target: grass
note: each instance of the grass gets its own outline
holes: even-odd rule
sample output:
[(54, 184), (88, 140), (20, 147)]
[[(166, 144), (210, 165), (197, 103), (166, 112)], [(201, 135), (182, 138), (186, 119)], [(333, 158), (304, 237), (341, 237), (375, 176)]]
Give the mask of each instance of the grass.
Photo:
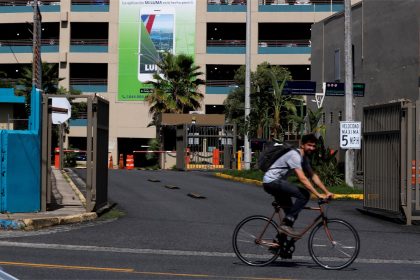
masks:
[(125, 216), (125, 213), (122, 211), (115, 208), (110, 209), (112, 210), (107, 211), (101, 215), (100, 215), (99, 219), (102, 220), (116, 219), (121, 217)]
[[(219, 172), (225, 174), (232, 176), (239, 177), (247, 179), (251, 179), (255, 180), (262, 181), (262, 180), (264, 174), (262, 171), (258, 170), (240, 170), (242, 171), (234, 170), (224, 170)], [(337, 194), (363, 194), (363, 190), (355, 188), (353, 188), (344, 183), (344, 184), (332, 186), (327, 186), (330, 191)], [(292, 176), (288, 179), (292, 182), (298, 182), (297, 178), (293, 176)]]

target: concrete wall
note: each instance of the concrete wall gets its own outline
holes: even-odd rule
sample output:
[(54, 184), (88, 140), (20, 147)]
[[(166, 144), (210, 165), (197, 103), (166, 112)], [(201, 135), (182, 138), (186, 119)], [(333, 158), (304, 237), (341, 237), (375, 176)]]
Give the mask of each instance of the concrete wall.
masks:
[[(404, 98), (414, 100), (418, 99), (419, 91), (419, 31), (420, 1), (376, 0), (365, 0), (360, 4), (354, 6), (352, 13), (352, 36), (354, 48), (354, 83), (366, 83), (365, 97), (354, 97), (355, 120), (361, 121), (363, 106), (387, 102), (391, 100)], [(340, 14), (313, 25), (312, 32), (312, 63), (311, 74), (312, 80), (316, 81), (320, 91), (322, 82), (334, 82), (334, 51), (339, 49), (341, 54), (341, 61), (340, 82), (344, 82), (344, 15)], [(326, 96), (324, 102), (324, 111), (326, 115), (327, 135), (327, 143), (334, 148), (339, 148), (339, 127), (338, 112), (342, 112), (344, 121), (344, 97)], [(330, 117), (333, 112), (332, 124)]]

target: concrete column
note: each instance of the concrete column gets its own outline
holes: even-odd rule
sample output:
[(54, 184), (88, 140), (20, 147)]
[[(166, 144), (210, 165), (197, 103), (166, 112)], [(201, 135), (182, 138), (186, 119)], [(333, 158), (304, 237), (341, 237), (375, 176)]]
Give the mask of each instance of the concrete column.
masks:
[(70, 76), (68, 59), (69, 55), (70, 41), (70, 20), (71, 0), (62, 0), (60, 4), (61, 5), (60, 20), (59, 56), (59, 77), (64, 79), (59, 82), (59, 86), (61, 86), (69, 90), (70, 88)]

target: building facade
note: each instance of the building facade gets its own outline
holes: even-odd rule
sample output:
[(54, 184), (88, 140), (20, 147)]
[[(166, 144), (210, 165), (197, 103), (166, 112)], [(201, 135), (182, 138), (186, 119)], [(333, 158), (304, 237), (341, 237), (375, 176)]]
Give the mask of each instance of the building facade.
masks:
[[(42, 15), (42, 61), (58, 65), (60, 81), (60, 87), (78, 89), (84, 94), (99, 94), (110, 101), (109, 151), (115, 160), (120, 153), (126, 154), (144, 148), (150, 139), (156, 138), (155, 127), (147, 127), (151, 120), (148, 104), (141, 100), (126, 101), (120, 98), (119, 93), (120, 74), (125, 70), (119, 63), (122, 52), (120, 28), (125, 24), (121, 9), (125, 4), (141, 5), (151, 1), (133, 0), (129, 1), (89, 0), (63, 0), (59, 1), (39, 1)], [(273, 65), (281, 65), (289, 68), (295, 80), (311, 80), (311, 25), (343, 10), (343, 0), (309, 1), (260, 0), (247, 2), (251, 5), (251, 67), (254, 71), (258, 64), (266, 61)], [(246, 1), (226, 0), (195, 0), (188, 2), (195, 7), (195, 38), (193, 54), (197, 63), (205, 74), (206, 85), (199, 88), (205, 96), (201, 110), (206, 113), (223, 113), (223, 102), (231, 89), (235, 87), (233, 76), (236, 69), (245, 64), (246, 20)], [(8, 30), (0, 35), (0, 72), (6, 72), (9, 79), (17, 78), (22, 67), (32, 64), (32, 38), (30, 32), (33, 15), (31, 3), (27, 1), (0, 1), (0, 25), (2, 30)], [(73, 116), (69, 134), (66, 141), (67, 145), (82, 149), (86, 144), (86, 128), (83, 116)], [(133, 40), (138, 40), (139, 35), (136, 31), (133, 35)]]
[[(353, 97), (354, 121), (363, 121), (363, 106), (381, 104), (401, 99), (418, 100), (420, 91), (420, 46), (419, 42), (420, 34), (419, 22), (420, 14), (420, 1), (376, 0), (365, 0), (352, 6), (353, 79), (355, 83), (365, 83), (365, 92), (364, 97)], [(311, 79), (316, 81), (320, 90), (323, 82), (344, 82), (345, 78), (344, 65), (344, 13), (338, 13), (312, 26), (312, 53), (311, 60), (312, 64)], [(344, 96), (325, 96), (323, 103), (325, 116), (324, 120), (327, 130), (327, 144), (334, 149), (339, 149), (339, 121), (344, 121), (345, 111)], [(344, 152), (341, 150), (341, 159), (344, 160)]]

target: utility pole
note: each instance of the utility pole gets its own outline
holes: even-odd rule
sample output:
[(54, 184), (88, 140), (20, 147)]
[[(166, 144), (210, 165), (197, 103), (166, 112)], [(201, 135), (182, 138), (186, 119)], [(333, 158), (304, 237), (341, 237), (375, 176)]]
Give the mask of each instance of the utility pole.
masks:
[(41, 23), (42, 19), (37, 0), (33, 1), (33, 52), (32, 75), (32, 86), (41, 89), (42, 79), (42, 74), (41, 51)]
[[(345, 0), (344, 3), (345, 6), (344, 11), (344, 18), (345, 16), (344, 25), (344, 43), (345, 65), (345, 121), (354, 121), (353, 90), (353, 80), (352, 49), (352, 41), (351, 18), (351, 0)], [(354, 175), (354, 149), (347, 149), (345, 155), (345, 181), (349, 186), (353, 187)]]
[(245, 121), (247, 129), (245, 130), (244, 141), (244, 170), (250, 170), (251, 154), (249, 137), (248, 128), (248, 121), (250, 113), (250, 101), (251, 79), (251, 1), (247, 1), (246, 24), (246, 57), (245, 62), (246, 66), (245, 81)]

